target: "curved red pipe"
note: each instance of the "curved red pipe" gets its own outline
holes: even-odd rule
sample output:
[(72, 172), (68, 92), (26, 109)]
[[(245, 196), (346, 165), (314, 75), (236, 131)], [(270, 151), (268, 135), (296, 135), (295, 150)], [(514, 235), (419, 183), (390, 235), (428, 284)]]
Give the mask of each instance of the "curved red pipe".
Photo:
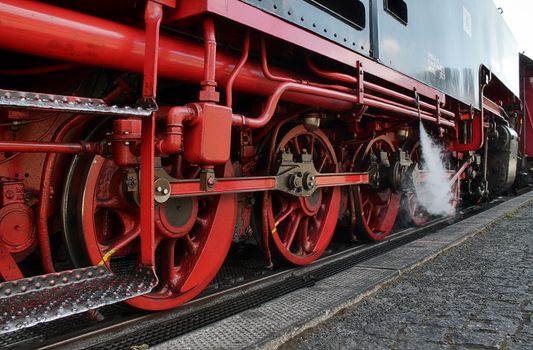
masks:
[(357, 78), (344, 73), (334, 72), (323, 70), (316, 65), (308, 55), (306, 57), (306, 62), (311, 72), (320, 77), (327, 79), (355, 85), (359, 82)]
[(279, 85), (275, 92), (270, 97), (267, 102), (265, 109), (259, 117), (255, 118), (250, 118), (237, 114), (233, 114), (232, 119), (234, 126), (241, 127), (245, 127), (253, 129), (259, 128), (265, 126), (270, 121), (276, 110), (279, 101), (283, 94), (289, 91), (295, 91), (306, 94), (310, 96), (319, 96), (349, 102), (352, 106), (358, 102), (358, 98), (356, 96), (341, 92), (308, 85), (299, 84), (291, 82), (286, 82)]
[(180, 152), (182, 147), (183, 122), (196, 116), (195, 110), (186, 106), (178, 106), (170, 109), (167, 116), (167, 124), (164, 138), (156, 142), (155, 147), (156, 151), (161, 154), (172, 154)]
[(247, 60), (249, 55), (250, 43), (250, 35), (249, 31), (246, 31), (243, 47), (243, 52), (240, 60), (234, 69), (230, 76), (226, 85), (226, 106), (232, 108), (233, 96), (233, 84), (236, 78), (240, 72)]

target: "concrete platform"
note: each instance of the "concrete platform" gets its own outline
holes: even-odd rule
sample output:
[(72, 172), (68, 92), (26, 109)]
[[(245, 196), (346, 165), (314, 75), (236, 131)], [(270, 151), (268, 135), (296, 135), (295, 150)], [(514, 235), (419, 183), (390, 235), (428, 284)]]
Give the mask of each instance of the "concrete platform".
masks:
[[(322, 323), (341, 311), (356, 304), (397, 280), (404, 274), (430, 261), (443, 253), (501, 222), (509, 218), (522, 207), (533, 202), (533, 191), (512, 199), (486, 211), (374, 258), (365, 261), (341, 273), (317, 282), (314, 286), (301, 289), (252, 309), (251, 309), (152, 348), (157, 349), (274, 349), (303, 332)], [(316, 342), (311, 348), (319, 346)], [(321, 344), (328, 348), (333, 348), (325, 344)]]

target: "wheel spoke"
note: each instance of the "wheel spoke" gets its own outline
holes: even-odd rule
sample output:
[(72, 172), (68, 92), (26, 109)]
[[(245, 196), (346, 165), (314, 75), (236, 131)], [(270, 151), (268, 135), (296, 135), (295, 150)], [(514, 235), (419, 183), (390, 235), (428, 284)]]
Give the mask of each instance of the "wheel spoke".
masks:
[(287, 231), (284, 236), (285, 236), (284, 243), (285, 247), (290, 250), (290, 248), (292, 244), (299, 227), (300, 222), (302, 218), (303, 214), (299, 213), (298, 213), (295, 218), (291, 221), (290, 222), (288, 226)]
[(294, 202), (290, 202), (284, 211), (279, 214), (275, 217), (275, 221), (276, 225), (277, 225), (283, 221), (296, 209), (296, 204), (295, 206)]
[(315, 154), (314, 153), (315, 145), (314, 147), (315, 141), (315, 136), (316, 135), (312, 134), (311, 133), (310, 138), (309, 153), (311, 154)]
[(326, 155), (325, 157), (324, 155), (321, 160), (320, 166), (319, 167), (318, 172), (321, 173), (326, 163), (327, 159)]
[(134, 228), (136, 229), (130, 230), (131, 231), (125, 233), (122, 237), (117, 240), (112, 244), (107, 246), (106, 250), (102, 250), (103, 256), (110, 254), (106, 259), (103, 259), (104, 261), (116, 252), (122, 249), (128, 245), (140, 235), (140, 227), (138, 226)]
[(161, 272), (163, 279), (163, 283), (165, 283), (167, 287), (176, 292), (179, 291), (180, 277), (176, 268), (175, 263), (176, 239), (166, 239), (161, 242), (162, 245), (161, 250)]
[(110, 198), (101, 199), (97, 195), (95, 203), (97, 209), (98, 208), (116, 210), (123, 209), (124, 206), (122, 202), (118, 198), (114, 196)]
[(290, 140), (290, 144), (292, 144), (294, 148), (294, 153), (296, 154), (300, 154), (302, 153), (301, 150), (297, 137), (294, 138)]
[[(314, 242), (316, 233), (318, 229), (318, 224), (317, 220), (315, 216), (313, 216), (316, 225), (314, 230), (310, 230), (309, 222), (312, 218), (307, 218), (303, 220), (300, 224), (299, 233), (299, 241), (301, 242), (303, 251), (307, 253), (311, 253), (313, 249), (312, 244), (307, 243)], [(305, 238), (313, 236), (313, 239), (307, 239)]]
[(189, 234), (187, 234), (181, 238), (179, 239), (182, 241), (183, 241), (188, 250), (192, 253), (190, 254), (194, 254), (197, 250), (198, 245), (193, 241)]

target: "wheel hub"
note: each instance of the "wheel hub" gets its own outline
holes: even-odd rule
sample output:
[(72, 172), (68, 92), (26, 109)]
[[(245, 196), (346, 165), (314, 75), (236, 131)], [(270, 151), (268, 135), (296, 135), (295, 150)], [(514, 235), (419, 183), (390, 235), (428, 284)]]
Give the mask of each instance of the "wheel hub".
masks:
[(299, 198), (301, 207), (305, 214), (309, 216), (312, 216), (317, 214), (320, 208), (322, 201), (322, 192), (320, 189), (316, 191), (310, 196), (306, 197), (301, 197)]
[(159, 205), (156, 209), (156, 230), (168, 238), (180, 238), (192, 228), (196, 220), (198, 212), (198, 200), (194, 197), (178, 197), (174, 198), (170, 198), (163, 204)]

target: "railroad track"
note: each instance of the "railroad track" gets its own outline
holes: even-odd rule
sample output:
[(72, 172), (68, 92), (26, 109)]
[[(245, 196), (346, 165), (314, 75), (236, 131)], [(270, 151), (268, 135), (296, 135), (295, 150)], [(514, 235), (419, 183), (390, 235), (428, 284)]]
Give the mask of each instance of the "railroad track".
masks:
[(423, 227), (398, 230), (384, 241), (372, 244), (361, 244), (337, 248), (310, 266), (287, 268), (274, 271), (261, 270), (254, 276), (240, 276), (233, 271), (233, 278), (217, 279), (204, 295), (175, 310), (152, 313), (130, 310), (117, 306), (103, 308), (100, 312), (105, 320), (99, 322), (88, 319), (86, 315), (78, 315), (5, 335), (0, 338), (0, 348), (12, 349), (144, 349), (254, 307), (300, 288), (311, 286), (317, 281), (326, 278), (349, 268), (357, 264), (425, 236), (430, 233), (497, 205), (506, 199), (500, 199), (481, 206), (473, 206), (462, 210), (453, 217), (441, 218), (430, 221)]

